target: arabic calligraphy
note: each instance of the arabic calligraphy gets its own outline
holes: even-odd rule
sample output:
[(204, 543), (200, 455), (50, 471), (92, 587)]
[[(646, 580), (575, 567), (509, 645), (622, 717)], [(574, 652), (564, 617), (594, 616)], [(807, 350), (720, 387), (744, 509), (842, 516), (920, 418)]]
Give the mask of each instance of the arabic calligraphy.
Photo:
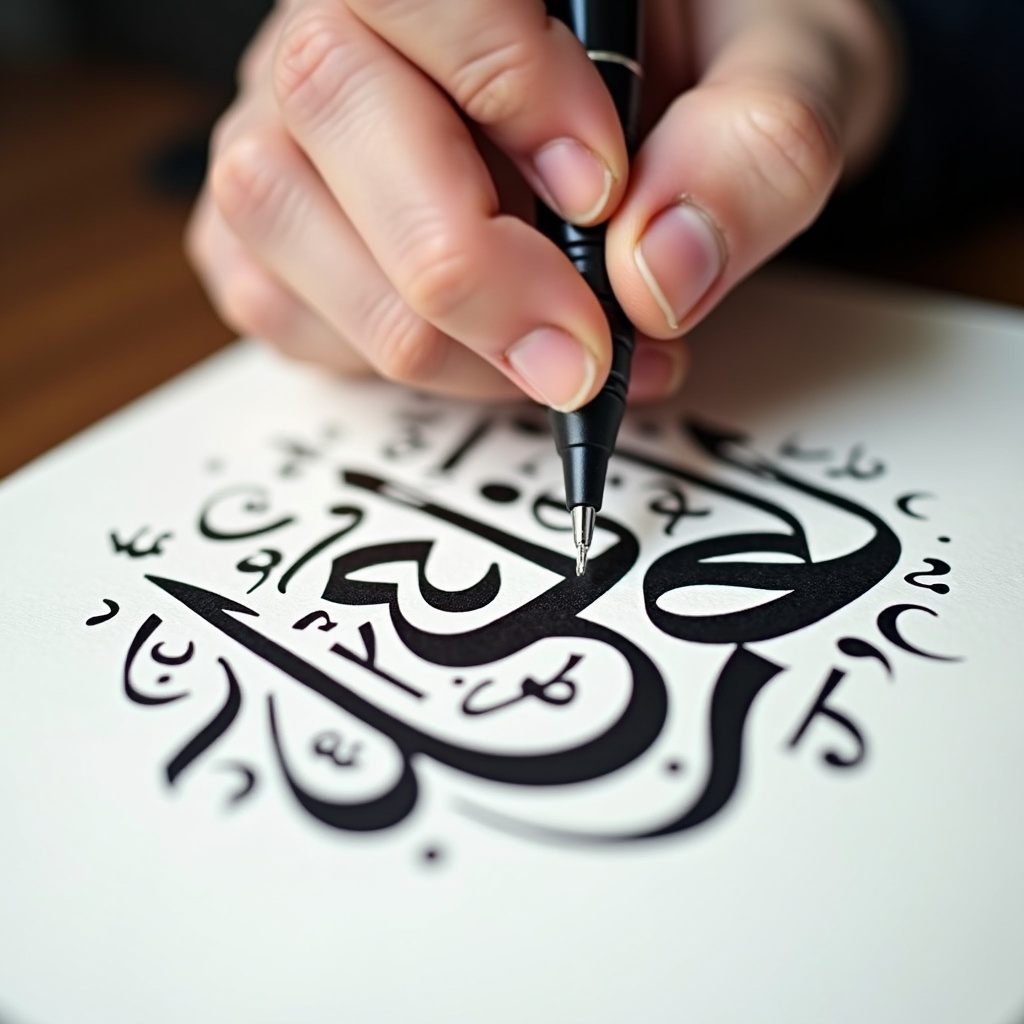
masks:
[[(888, 602), (864, 636), (829, 634), (828, 622), (880, 588), (899, 585), (904, 543), (872, 505), (841, 488), (878, 483), (888, 469), (859, 442), (837, 464), (832, 449), (788, 441), (779, 456), (806, 467), (795, 473), (739, 432), (690, 421), (645, 426), (642, 447), (623, 444), (616, 456), (622, 499), (600, 517), (588, 574), (578, 578), (565, 543), (565, 507), (537, 471), (538, 445), (546, 440), (528, 417), (499, 411), (452, 430), (446, 409), (429, 402), (402, 412), (358, 466), (347, 463), (346, 430), (320, 431), (321, 442), (272, 441), (267, 472), (197, 497), (191, 529), (175, 525), (178, 549), (198, 545), (210, 570), (201, 580), (166, 555), (160, 572), (145, 573), (161, 611), (143, 614), (127, 648), (121, 677), (126, 698), (146, 708), (196, 703), (195, 727), (165, 754), (164, 779), (173, 788), (204, 767), (231, 777), (224, 807), (236, 808), (259, 794), (268, 768), (242, 749), (238, 721), (255, 719), (268, 738), (276, 770), (298, 807), (317, 823), (339, 831), (389, 830), (409, 817), (422, 799), (428, 762), (464, 781), (453, 807), (484, 826), (538, 841), (586, 845), (644, 842), (683, 834), (715, 819), (735, 800), (747, 762), (747, 729), (760, 695), (799, 667), (772, 642), (807, 631), (824, 680), (795, 713), (783, 749), (795, 757), (811, 746), (829, 771), (863, 771), (873, 746), (857, 710), (858, 687), (899, 680), (901, 656), (953, 662), (907, 640), (900, 619), (911, 611), (939, 614), (925, 605)], [(561, 805), (603, 779), (649, 791), (655, 774), (679, 779), (644, 820), (558, 820), (533, 813), (528, 795), (543, 788)], [(670, 717), (700, 693), (706, 769), (696, 774), (669, 735)], [(161, 554), (167, 531), (148, 544), (145, 529), (113, 548), (135, 559)], [(903, 582), (940, 595), (950, 587), (920, 580), (954, 572), (948, 563), (926, 557), (931, 572), (909, 572)], [(691, 446), (692, 461), (665, 452), (672, 437)], [(841, 524), (828, 535), (851, 539), (821, 544), (821, 521)], [(922, 520), (910, 506), (917, 490), (896, 502), (909, 520)], [(506, 474), (495, 473), (494, 444), (502, 446)], [(725, 594), (733, 605), (711, 612), (708, 599)], [(108, 600), (108, 614), (88, 619), (98, 625), (121, 610)]]

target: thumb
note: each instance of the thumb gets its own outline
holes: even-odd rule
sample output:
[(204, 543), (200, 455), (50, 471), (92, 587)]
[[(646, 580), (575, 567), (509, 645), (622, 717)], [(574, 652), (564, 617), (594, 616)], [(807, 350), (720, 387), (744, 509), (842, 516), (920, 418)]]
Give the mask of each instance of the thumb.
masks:
[[(838, 181), (848, 155), (859, 157), (870, 135), (870, 117), (882, 126), (888, 94), (879, 94), (877, 67), (872, 81), (864, 61), (864, 88), (859, 88), (848, 36), (793, 16), (758, 20), (738, 32), (726, 45), (699, 86), (676, 99), (637, 154), (625, 200), (608, 228), (608, 264), (612, 284), (629, 317), (650, 337), (675, 337), (693, 327), (734, 285), (814, 221)], [(879, 62), (885, 58), (884, 44), (864, 49)]]

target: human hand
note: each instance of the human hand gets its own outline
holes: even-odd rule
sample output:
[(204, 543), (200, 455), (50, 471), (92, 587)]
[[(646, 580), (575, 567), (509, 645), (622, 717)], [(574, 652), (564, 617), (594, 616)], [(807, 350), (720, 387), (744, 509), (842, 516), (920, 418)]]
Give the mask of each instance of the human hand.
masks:
[(630, 398), (655, 400), (676, 389), (686, 373), (687, 353), (681, 338), (739, 281), (813, 221), (844, 171), (865, 164), (884, 133), (897, 90), (894, 48), (868, 0), (649, 0), (645, 94), (648, 134), (630, 169), (612, 105), (595, 69), (565, 27), (547, 20), (541, 0), (461, 0), (457, 7), (437, 0), (281, 0), (242, 61), (239, 95), (214, 132), (210, 174), (189, 228), (188, 249), (220, 314), (235, 330), (264, 337), (289, 354), (351, 373), (370, 370), (418, 388), (486, 399), (510, 398), (522, 391), (555, 408), (574, 409), (594, 396), (608, 372), (611, 340), (601, 307), (567, 259), (529, 225), (534, 192), (580, 225), (608, 220), (607, 262), (617, 296), (638, 330)]

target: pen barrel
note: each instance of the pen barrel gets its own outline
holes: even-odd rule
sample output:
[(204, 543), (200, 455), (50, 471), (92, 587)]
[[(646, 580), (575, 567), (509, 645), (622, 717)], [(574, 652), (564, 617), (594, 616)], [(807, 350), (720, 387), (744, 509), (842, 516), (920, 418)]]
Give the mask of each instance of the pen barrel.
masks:
[[(542, 203), (537, 203), (537, 227), (565, 253), (598, 298), (608, 322), (612, 340), (611, 370), (602, 389), (586, 406), (574, 413), (548, 412), (551, 427), (564, 470), (567, 509), (581, 504), (601, 509), (608, 462), (613, 453), (625, 411), (634, 343), (634, 329), (615, 297), (607, 273), (605, 255), (605, 226), (578, 227), (563, 220)], [(615, 105), (630, 157), (635, 152), (639, 139), (642, 70), (639, 62), (643, 32), (640, 0), (548, 0), (548, 14), (566, 23), (591, 57)]]
[(643, 35), (642, 3), (638, 0), (547, 0), (547, 12), (567, 25), (593, 60), (614, 102), (630, 156), (635, 152), (639, 139), (641, 88), (642, 80), (641, 59)]
[(538, 227), (560, 247), (586, 281), (602, 306), (609, 325), (612, 339), (612, 361), (607, 380), (595, 398), (580, 410), (572, 413), (549, 412), (550, 425), (565, 472), (566, 503), (568, 508), (581, 504), (601, 509), (606, 466), (614, 450), (617, 436), (625, 412), (634, 344), (634, 329), (615, 297), (605, 267), (605, 225), (582, 228), (564, 222), (544, 206), (537, 206)]

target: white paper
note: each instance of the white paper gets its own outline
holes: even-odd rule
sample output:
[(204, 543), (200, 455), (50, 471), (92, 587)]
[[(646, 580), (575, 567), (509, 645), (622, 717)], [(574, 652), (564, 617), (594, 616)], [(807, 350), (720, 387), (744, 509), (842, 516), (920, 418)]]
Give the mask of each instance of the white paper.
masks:
[(242, 343), (53, 453), (0, 486), (0, 1016), (8, 1024), (415, 1022), (1009, 1022), (1024, 1009), (1024, 668), (1022, 499), (1024, 316), (993, 309), (777, 275), (750, 283), (694, 337), (695, 371), (681, 402), (633, 414), (623, 432), (586, 580), (575, 581), (558, 465), (539, 409), (492, 409), (418, 396), (380, 383), (338, 383)]

